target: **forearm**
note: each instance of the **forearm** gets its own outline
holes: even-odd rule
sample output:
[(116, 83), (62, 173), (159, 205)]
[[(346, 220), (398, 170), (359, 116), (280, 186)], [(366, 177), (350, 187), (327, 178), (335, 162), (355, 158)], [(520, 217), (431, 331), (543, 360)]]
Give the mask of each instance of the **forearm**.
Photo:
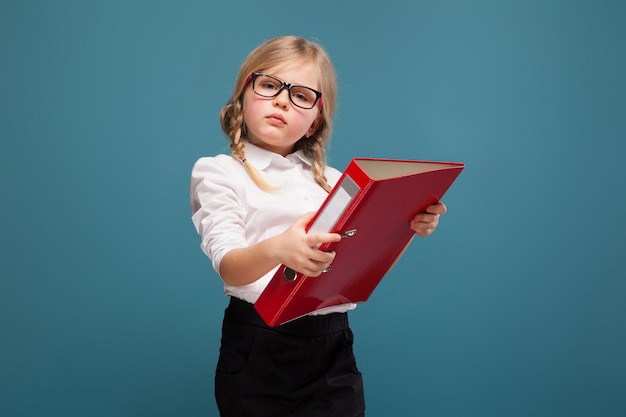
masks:
[(269, 238), (251, 246), (243, 248), (239, 248), (231, 250), (222, 258), (219, 269), (219, 273), (223, 281), (229, 285), (240, 286), (249, 284), (254, 282), (270, 271), (280, 263), (277, 253), (275, 238)]

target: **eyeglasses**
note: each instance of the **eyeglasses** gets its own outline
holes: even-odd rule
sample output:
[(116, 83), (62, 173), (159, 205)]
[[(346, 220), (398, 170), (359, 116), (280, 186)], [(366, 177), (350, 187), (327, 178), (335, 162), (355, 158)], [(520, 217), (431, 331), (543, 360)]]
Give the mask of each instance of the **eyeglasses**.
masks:
[(322, 93), (311, 88), (304, 86), (291, 84), (269, 75), (255, 72), (251, 74), (248, 83), (251, 77), (253, 91), (258, 95), (263, 97), (270, 98), (277, 96), (284, 88), (288, 89), (290, 101), (296, 106), (305, 109), (312, 109), (321, 98)]

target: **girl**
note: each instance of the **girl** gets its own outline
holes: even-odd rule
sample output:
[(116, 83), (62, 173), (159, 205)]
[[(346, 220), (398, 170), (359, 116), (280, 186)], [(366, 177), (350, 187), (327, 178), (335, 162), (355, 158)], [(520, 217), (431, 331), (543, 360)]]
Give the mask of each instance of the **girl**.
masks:
[[(237, 78), (233, 95), (220, 114), (222, 129), (230, 139), (231, 155), (200, 158), (193, 167), (191, 179), (192, 220), (202, 239), (201, 246), (223, 281), (226, 295), (230, 296), (223, 323), (220, 353), (215, 376), (215, 393), (221, 416), (363, 416), (365, 408), (362, 379), (355, 362), (351, 329), (348, 324), (347, 312), (355, 307), (354, 303), (331, 307), (275, 328), (268, 327), (258, 315), (253, 305), (281, 263), (308, 276), (318, 276), (334, 259), (336, 253), (317, 250), (317, 244), (340, 241), (340, 235), (333, 233), (306, 234), (305, 227), (341, 175), (339, 171), (326, 165), (326, 146), (330, 137), (336, 93), (336, 73), (325, 51), (317, 44), (298, 37), (286, 36), (267, 41), (251, 52), (242, 65)], [(441, 202), (415, 217), (409, 225), (417, 235), (427, 236), (437, 227), (439, 216), (447, 210)]]

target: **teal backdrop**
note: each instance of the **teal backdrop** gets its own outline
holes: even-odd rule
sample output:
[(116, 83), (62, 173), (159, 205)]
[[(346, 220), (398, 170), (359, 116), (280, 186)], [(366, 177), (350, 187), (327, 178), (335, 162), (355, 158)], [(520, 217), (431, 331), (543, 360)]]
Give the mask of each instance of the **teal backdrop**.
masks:
[(399, 264), (386, 277), (368, 301), (351, 314), (357, 358), (365, 378), (368, 416), (491, 417), (621, 417), (626, 415), (626, 174), (626, 2), (565, 0), (265, 1), (0, 1), (0, 237), (0, 415), (8, 417), (217, 416), (212, 380), (226, 298), (191, 224), (188, 191), (190, 169), (197, 158), (226, 151), (227, 143), (219, 129), (218, 112), (229, 96), (237, 70), (246, 54), (263, 40), (283, 34), (299, 35), (322, 42), (335, 62), (339, 77), (339, 102), (329, 163), (342, 170), (353, 156), (465, 161), (467, 167), (444, 198), (449, 210), (433, 237), (416, 239)]

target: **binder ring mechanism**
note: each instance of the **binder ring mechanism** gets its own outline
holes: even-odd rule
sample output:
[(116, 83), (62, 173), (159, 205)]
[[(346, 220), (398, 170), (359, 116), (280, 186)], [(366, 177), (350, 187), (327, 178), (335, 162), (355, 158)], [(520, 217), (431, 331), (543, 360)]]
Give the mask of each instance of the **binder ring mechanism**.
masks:
[[(297, 276), (297, 275), (296, 271), (286, 266), (283, 270), (283, 275), (286, 281), (290, 282), (294, 282), (296, 280)], [(357, 231), (357, 229), (351, 229), (341, 233), (341, 238), (343, 239), (344, 238), (351, 237), (355, 235)], [(325, 273), (329, 271), (331, 267), (329, 266), (323, 270), (322, 273)]]

